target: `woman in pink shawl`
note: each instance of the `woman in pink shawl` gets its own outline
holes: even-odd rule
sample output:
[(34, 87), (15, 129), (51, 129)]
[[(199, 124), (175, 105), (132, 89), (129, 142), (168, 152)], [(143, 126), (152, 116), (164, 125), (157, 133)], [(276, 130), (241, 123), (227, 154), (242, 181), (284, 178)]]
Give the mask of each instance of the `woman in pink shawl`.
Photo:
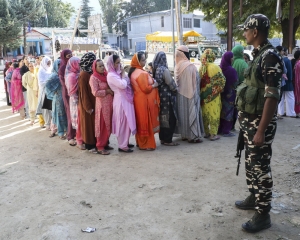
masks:
[(20, 63), (13, 63), (14, 69), (11, 80), (11, 95), (12, 109), (13, 113), (19, 111), (21, 118), (23, 119), (25, 118), (25, 114), (24, 105), (25, 103), (22, 90), (22, 77), (20, 73), (20, 68), (22, 67), (23, 63), (23, 61), (18, 62)]
[[(71, 121), (72, 129), (76, 129), (76, 137), (77, 147), (82, 150), (86, 150), (85, 149), (81, 135), (79, 119), (78, 100), (78, 82), (80, 71), (80, 60), (79, 58), (74, 56), (70, 58), (66, 66), (65, 75), (65, 83), (67, 91), (69, 98), (69, 109)], [(73, 138), (72, 141), (76, 141)]]
[(112, 148), (108, 146), (109, 138), (111, 134), (111, 127), (113, 107), (113, 91), (109, 87), (107, 83), (107, 73), (105, 69), (104, 64), (102, 60), (99, 59), (94, 61), (92, 67), (93, 73), (90, 79), (89, 83), (91, 87), (92, 93), (96, 98), (95, 111), (95, 136), (97, 141), (96, 144), (97, 149), (97, 153), (104, 155), (111, 154), (107, 150)]
[(119, 147), (118, 151), (122, 152), (130, 153), (134, 151), (129, 147), (129, 142), (130, 134), (136, 134), (136, 124), (134, 107), (133, 102), (133, 91), (130, 85), (130, 81), (123, 68), (121, 68), (120, 58), (116, 55), (112, 55), (108, 58), (107, 65), (108, 70), (107, 81), (109, 86), (114, 93), (113, 106), (112, 129), (112, 133), (116, 135), (117, 137)]
[(68, 49), (64, 49), (61, 53), (60, 57), (61, 61), (59, 71), (59, 76), (62, 87), (62, 94), (64, 103), (65, 111), (67, 115), (68, 126), (67, 133), (67, 137), (69, 144), (69, 145), (74, 146), (76, 145), (76, 141), (74, 139), (76, 134), (76, 130), (72, 127), (70, 112), (69, 102), (69, 98), (65, 83), (65, 74), (66, 66), (69, 60), (72, 56), (72, 51)]
[(296, 61), (294, 69), (294, 85), (295, 103), (295, 111), (298, 117), (300, 117), (300, 52), (299, 50), (294, 53), (295, 62)]

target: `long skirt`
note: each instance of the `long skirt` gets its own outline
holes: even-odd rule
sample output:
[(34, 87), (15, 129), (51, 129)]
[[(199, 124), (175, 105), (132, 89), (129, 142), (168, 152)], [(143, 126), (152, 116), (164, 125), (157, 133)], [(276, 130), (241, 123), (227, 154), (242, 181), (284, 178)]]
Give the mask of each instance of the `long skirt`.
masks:
[(206, 103), (202, 106), (203, 121), (205, 134), (208, 135), (217, 135), (220, 122), (221, 104), (221, 98), (219, 94), (212, 102)]

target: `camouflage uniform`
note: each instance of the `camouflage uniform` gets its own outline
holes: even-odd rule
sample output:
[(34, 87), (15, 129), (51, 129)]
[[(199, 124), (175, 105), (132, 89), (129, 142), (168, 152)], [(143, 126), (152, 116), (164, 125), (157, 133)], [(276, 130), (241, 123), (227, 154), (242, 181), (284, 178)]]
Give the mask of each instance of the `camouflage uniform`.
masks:
[[(253, 50), (252, 54), (254, 58), (252, 62), (250, 62), (249, 67), (245, 72), (245, 78), (247, 87), (251, 86), (248, 80), (248, 86), (247, 83), (247, 79), (254, 78), (254, 81), (258, 81), (258, 84), (263, 84), (264, 88), (260, 88), (263, 92), (257, 95), (256, 100), (254, 97), (254, 112), (250, 112), (243, 104), (238, 104), (239, 116), (238, 116), (240, 127), (243, 132), (245, 145), (245, 157), (246, 179), (249, 191), (255, 195), (255, 207), (258, 212), (262, 214), (270, 212), (271, 207), (272, 191), (273, 183), (270, 164), (272, 154), (272, 150), (271, 146), (275, 136), (277, 125), (277, 117), (275, 113), (265, 132), (265, 141), (263, 145), (259, 147), (253, 144), (253, 140), (261, 120), (264, 103), (266, 98), (274, 98), (279, 100), (280, 94), (282, 71), (282, 61), (275, 50), (269, 42), (267, 40), (257, 48)], [(247, 102), (242, 96), (245, 94), (238, 91), (236, 103), (242, 99)]]

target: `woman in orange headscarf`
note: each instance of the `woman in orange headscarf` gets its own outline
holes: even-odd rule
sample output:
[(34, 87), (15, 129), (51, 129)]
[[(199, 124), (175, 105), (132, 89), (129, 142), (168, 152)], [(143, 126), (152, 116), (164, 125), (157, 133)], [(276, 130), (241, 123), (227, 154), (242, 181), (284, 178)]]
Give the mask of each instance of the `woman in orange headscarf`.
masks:
[(134, 103), (136, 119), (137, 128), (136, 139), (137, 144), (140, 150), (149, 150), (147, 151), (155, 150), (156, 146), (154, 135), (156, 133), (159, 131), (159, 106), (160, 102), (157, 87), (158, 85), (152, 77), (146, 71), (142, 70), (146, 63), (146, 58), (144, 53), (140, 52), (134, 55), (131, 62), (131, 67), (128, 75), (130, 79), (132, 87), (134, 91)]

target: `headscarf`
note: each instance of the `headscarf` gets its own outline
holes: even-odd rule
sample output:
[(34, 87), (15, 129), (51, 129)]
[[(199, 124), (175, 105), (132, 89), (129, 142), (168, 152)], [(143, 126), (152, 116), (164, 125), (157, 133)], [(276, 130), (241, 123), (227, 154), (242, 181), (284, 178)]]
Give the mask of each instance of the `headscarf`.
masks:
[(108, 57), (107, 62), (107, 71), (109, 72), (113, 72), (117, 74), (121, 74), (121, 65), (118, 66), (118, 69), (115, 69), (114, 64), (113, 55), (112, 55)]
[(92, 67), (93, 74), (91, 75), (98, 79), (102, 82), (107, 82), (107, 74), (106, 69), (105, 69), (103, 74), (98, 73), (96, 69), (97, 65), (97, 62), (103, 61), (99, 59), (98, 59), (94, 61)]
[[(109, 73), (115, 74), (121, 78), (121, 69), (119, 64), (117, 71), (115, 68), (114, 65), (113, 55), (110, 55), (107, 61), (108, 74)], [(125, 77), (123, 79), (127, 81), (127, 86), (125, 90), (126, 92), (126, 96), (127, 100), (131, 103), (133, 103), (133, 91), (131, 86), (129, 77), (126, 74)]]
[(197, 70), (194, 64), (191, 63), (188, 59), (186, 55), (186, 52), (188, 55), (189, 51), (187, 47), (182, 45), (177, 48), (175, 55), (175, 64), (176, 62), (175, 71), (175, 80), (178, 86), (178, 92), (182, 95), (189, 99), (193, 97), (196, 89), (196, 74)]
[(55, 93), (61, 85), (58, 75), (59, 68), (58, 64), (59, 65), (61, 61), (62, 60), (58, 59), (54, 61), (53, 66), (52, 73), (49, 79), (46, 84), (45, 91), (48, 99), (53, 100)]
[(66, 66), (65, 75), (65, 83), (68, 93), (69, 97), (70, 96), (77, 93), (78, 87), (78, 80), (80, 72), (80, 65), (79, 67), (80, 60), (79, 58), (75, 56), (70, 58)]
[(225, 85), (226, 80), (224, 76), (220, 67), (215, 64), (214, 65), (215, 55), (212, 50), (213, 49), (206, 49), (202, 55), (201, 57), (201, 61), (202, 65), (199, 71), (200, 72), (201, 80), (200, 93), (201, 91), (201, 104), (207, 103), (215, 99), (222, 91)]
[(143, 70), (143, 68), (140, 64), (140, 63), (138, 59), (138, 53), (136, 53), (132, 58), (131, 63), (131, 67)]
[(96, 59), (96, 55), (94, 53), (90, 52), (89, 52), (85, 54), (84, 54), (80, 61), (80, 69), (83, 71), (87, 72), (91, 74), (92, 72), (92, 65), (93, 63)]
[[(216, 58), (214, 53), (212, 49), (206, 49), (202, 55), (201, 56), (201, 61), (202, 65), (200, 69), (200, 75), (201, 77), (207, 73), (208, 67), (213, 66), (215, 65), (214, 62)], [(217, 70), (216, 68), (215, 70)]]
[[(53, 67), (52, 66), (52, 61), (49, 56), (45, 56), (42, 61), (39, 68), (38, 75), (38, 79), (39, 87), (42, 88), (43, 88), (50, 77), (51, 76), (51, 72)], [(51, 62), (50, 66), (49, 66), (46, 64), (50, 61)]]
[(223, 73), (226, 79), (226, 82), (224, 91), (230, 90), (232, 88), (233, 84), (235, 84), (238, 78), (236, 70), (231, 66), (231, 59), (233, 58), (233, 54), (230, 50), (223, 55), (221, 62), (221, 66), (220, 64)]
[(64, 77), (65, 73), (66, 66), (69, 59), (70, 58), (66, 58), (66, 57), (68, 54), (72, 54), (72, 51), (68, 49), (64, 49), (61, 53), (60, 55), (61, 63), (60, 61), (59, 76), (60, 76)]
[(239, 45), (236, 45), (232, 50), (234, 58), (234, 61), (232, 67), (237, 71), (239, 82), (240, 83), (244, 81), (244, 72), (247, 67), (248, 69), (248, 65), (244, 59), (244, 50), (243, 46)]
[(165, 69), (167, 69), (168, 68), (167, 63), (166, 54), (164, 52), (160, 51), (155, 55), (152, 63), (153, 65), (153, 75), (155, 79), (158, 83), (159, 85), (163, 83), (163, 76)]

